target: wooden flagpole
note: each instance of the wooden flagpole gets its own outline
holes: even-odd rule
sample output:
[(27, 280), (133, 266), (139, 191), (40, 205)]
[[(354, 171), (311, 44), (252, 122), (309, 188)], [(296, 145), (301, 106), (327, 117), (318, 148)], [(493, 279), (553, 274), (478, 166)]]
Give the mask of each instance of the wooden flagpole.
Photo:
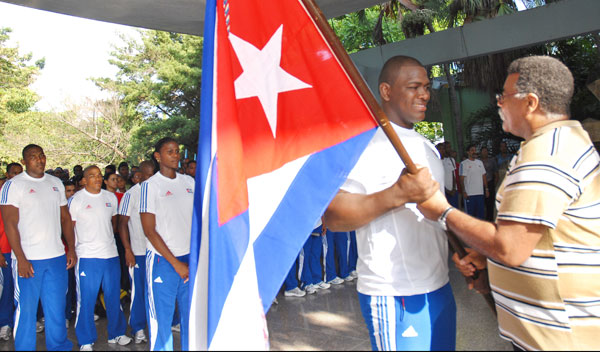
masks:
[[(417, 172), (417, 168), (408, 154), (396, 132), (391, 125), (388, 118), (347, 53), (336, 34), (335, 34), (318, 6), (314, 0), (302, 0), (303, 3), (313, 20), (331, 47), (331, 48), (370, 109), (379, 125), (382, 129), (394, 147), (404, 164), (409, 173), (413, 174)], [(452, 248), (460, 258), (466, 257), (467, 253), (459, 239), (451, 231), (446, 231), (449, 242)], [(496, 315), (495, 304), (490, 293), (482, 293), (487, 303)], [(480, 272), (477, 270), (473, 276), (473, 280), (478, 280)]]

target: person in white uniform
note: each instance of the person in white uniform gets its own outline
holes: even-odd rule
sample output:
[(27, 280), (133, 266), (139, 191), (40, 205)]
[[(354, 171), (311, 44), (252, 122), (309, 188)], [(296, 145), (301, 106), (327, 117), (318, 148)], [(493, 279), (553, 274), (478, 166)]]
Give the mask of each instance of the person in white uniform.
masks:
[(78, 260), (75, 271), (77, 294), (78, 300), (75, 327), (76, 336), (80, 345), (80, 350), (91, 350), (97, 339), (96, 327), (94, 321), (94, 309), (100, 286), (103, 290), (107, 316), (108, 344), (127, 345), (132, 339), (125, 335), (127, 326), (120, 302), (120, 264), (114, 234), (116, 229), (117, 199), (113, 193), (102, 189), (103, 178), (100, 169), (94, 165), (85, 168), (83, 176), (85, 180), (85, 188), (79, 191), (69, 199), (69, 210), (71, 214), (76, 237), (76, 249)]
[(189, 258), (195, 182), (192, 177), (177, 173), (180, 158), (179, 145), (174, 139), (167, 137), (157, 142), (153, 156), (159, 171), (142, 184), (139, 211), (143, 229), (147, 239), (146, 270), (148, 322), (151, 350), (173, 350), (173, 340), (171, 328), (176, 303), (180, 314), (180, 334), (182, 350), (188, 350), (189, 292)]
[[(44, 173), (46, 162), (46, 157), (42, 148), (34, 144), (29, 144), (22, 150), (23, 162), (26, 171), (6, 182), (2, 188), (0, 198), (0, 207), (7, 237), (12, 250), (12, 262), (15, 296), (15, 323), (13, 332), (16, 350), (36, 350), (36, 315), (40, 299), (45, 317), (46, 333), (46, 349), (51, 350), (72, 350), (72, 343), (68, 340), (64, 317), (68, 279), (67, 270), (75, 265), (76, 259), (73, 230), (63, 184), (58, 178)], [(65, 248), (61, 240), (61, 228), (67, 242), (68, 250), (65, 256)]]
[[(358, 279), (357, 288), (362, 312), (370, 334), (373, 350), (451, 350), (455, 349), (456, 308), (448, 277), (448, 253), (447, 240), (443, 230), (438, 224), (424, 218), (414, 203), (444, 188), (444, 169), (438, 153), (430, 142), (413, 130), (413, 124), (423, 120), (430, 95), (430, 82), (425, 69), (416, 59), (397, 55), (386, 62), (379, 77), (379, 88), (383, 109), (414, 162), (422, 166), (415, 175), (403, 173), (405, 167), (392, 145), (381, 129), (377, 131), (326, 212), (325, 221), (333, 231), (356, 231), (358, 254)], [(420, 186), (416, 186), (415, 179), (421, 180)]]
[(135, 174), (139, 175), (139, 181), (126, 192), (119, 206), (119, 218), (118, 222), (119, 232), (124, 248), (126, 265), (128, 266), (131, 285), (131, 299), (129, 324), (134, 334), (135, 343), (137, 344), (148, 341), (144, 329), (147, 323), (146, 318), (145, 300), (146, 292), (145, 287), (146, 267), (145, 263), (146, 245), (146, 238), (143, 231), (139, 210), (139, 204), (141, 192), (141, 188), (140, 183), (145, 181), (154, 174), (154, 166), (152, 161), (147, 160), (140, 163), (140, 170)]

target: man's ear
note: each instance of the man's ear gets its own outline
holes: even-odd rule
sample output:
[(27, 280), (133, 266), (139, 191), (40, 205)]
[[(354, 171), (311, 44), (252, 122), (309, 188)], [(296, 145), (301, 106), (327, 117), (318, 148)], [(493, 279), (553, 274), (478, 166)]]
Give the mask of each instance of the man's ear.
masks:
[(527, 108), (529, 113), (533, 113), (535, 111), (539, 108), (539, 97), (534, 93), (528, 93), (526, 97), (527, 101)]
[(391, 88), (390, 84), (386, 83), (387, 82), (382, 82), (379, 86), (379, 92), (382, 100), (385, 101), (389, 101), (390, 99), (390, 92)]

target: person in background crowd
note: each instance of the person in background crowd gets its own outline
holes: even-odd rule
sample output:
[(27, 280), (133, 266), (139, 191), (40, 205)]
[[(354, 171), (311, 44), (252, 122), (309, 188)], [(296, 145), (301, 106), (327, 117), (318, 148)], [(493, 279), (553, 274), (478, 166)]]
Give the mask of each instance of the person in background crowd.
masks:
[(456, 161), (452, 156), (452, 147), (449, 141), (444, 142), (443, 154), (442, 160), (444, 168), (444, 176), (445, 194), (449, 202), (457, 207), (459, 203), (459, 196), (457, 178), (457, 166)]
[(115, 173), (117, 172), (116, 167), (114, 164), (110, 164), (106, 166), (105, 165), (104, 176), (106, 176), (108, 174)]
[(145, 288), (146, 270), (146, 238), (143, 231), (139, 210), (139, 205), (141, 193), (141, 188), (139, 182), (144, 182), (154, 174), (154, 166), (152, 161), (143, 161), (140, 165), (140, 171), (134, 173), (132, 179), (137, 179), (137, 183), (125, 193), (123, 200), (119, 207), (119, 216), (118, 225), (120, 238), (124, 248), (125, 262), (129, 269), (129, 276), (131, 288), (131, 295), (130, 316), (129, 323), (134, 334), (134, 339), (136, 344), (148, 341), (144, 331), (147, 322), (146, 317), (145, 300), (146, 292)]
[[(12, 274), (11, 248), (7, 238), (1, 216), (0, 217), (0, 249), (2, 254), (0, 256), (0, 275), (2, 276), (3, 286), (0, 295), (0, 340), (9, 341), (12, 330), (14, 326), (14, 282)], [(9, 163), (6, 170), (7, 180), (11, 179), (24, 171), (20, 163)]]
[(467, 150), (468, 158), (461, 162), (460, 167), (460, 180), (461, 186), (465, 209), (467, 213), (480, 219), (485, 219), (484, 209), (485, 211), (485, 197), (489, 197), (489, 191), (487, 183), (486, 172), (485, 168), (481, 160), (476, 159), (477, 155), (477, 148), (473, 145), (468, 145)]
[[(391, 143), (379, 128), (325, 213), (325, 222), (332, 231), (356, 231), (358, 254), (358, 279), (357, 288), (361, 308), (374, 350), (454, 350), (456, 338), (456, 307), (449, 281), (447, 261), (448, 248), (446, 235), (437, 225), (424, 220), (413, 202), (423, 201), (444, 187), (444, 169), (435, 147), (413, 129), (414, 124), (424, 119), (430, 95), (430, 82), (425, 68), (414, 58), (396, 55), (385, 63), (379, 77), (379, 90), (383, 109), (414, 162), (432, 169), (420, 168), (416, 174), (403, 173), (404, 165)], [(439, 183), (432, 180), (431, 173)]]
[(484, 202), (485, 206), (485, 219), (489, 221), (493, 221), (494, 217), (495, 199), (496, 191), (496, 184), (498, 177), (498, 170), (495, 158), (489, 157), (488, 150), (485, 146), (481, 148), (480, 155), (480, 159), (484, 165), (486, 176), (487, 184), (484, 186), (488, 188), (488, 193), (486, 197)]
[(514, 156), (514, 154), (508, 152), (507, 145), (505, 141), (501, 142), (499, 147), (500, 153), (496, 157), (498, 172), (497, 189), (504, 178), (509, 167), (511, 161)]
[(303, 266), (301, 276), (302, 285), (306, 294), (313, 294), (319, 289), (329, 289), (331, 285), (323, 281), (323, 266), (321, 261), (321, 257), (323, 252), (323, 243), (322, 238), (325, 234), (325, 230), (322, 225), (320, 225), (312, 231), (303, 247)]
[(96, 165), (86, 167), (84, 171), (86, 182), (85, 188), (73, 196), (69, 201), (69, 210), (71, 214), (77, 242), (76, 249), (78, 257), (76, 269), (78, 305), (75, 329), (81, 351), (90, 351), (97, 338), (96, 328), (94, 322), (94, 308), (100, 287), (102, 287), (107, 316), (108, 344), (128, 345), (132, 339), (125, 335), (127, 326), (120, 302), (120, 271), (118, 254), (114, 237), (117, 223), (117, 200), (114, 194), (102, 189), (103, 178), (100, 170)]
[(171, 328), (176, 304), (180, 315), (180, 334), (182, 350), (188, 350), (189, 296), (189, 267), (190, 238), (195, 184), (194, 179), (186, 175), (181, 175), (177, 171), (180, 158), (179, 145), (174, 139), (167, 137), (158, 141), (152, 156), (159, 170), (156, 174), (141, 184), (141, 194), (139, 211), (143, 229), (147, 239), (146, 267), (147, 303), (150, 346), (150, 350), (173, 350), (173, 340)]
[(194, 160), (192, 160), (188, 162), (186, 167), (185, 170), (185, 174), (186, 174), (192, 177), (195, 177), (196, 171), (196, 161)]
[(125, 178), (121, 175), (117, 175), (117, 188), (116, 192), (123, 193), (125, 193), (127, 190), (127, 182)]
[[(22, 151), (25, 172), (4, 183), (0, 200), (0, 209), (13, 255), (12, 260), (15, 288), (19, 293), (15, 298), (16, 307), (14, 337), (16, 350), (36, 350), (36, 314), (39, 300), (41, 300), (46, 319), (46, 349), (51, 350), (72, 350), (72, 344), (68, 339), (64, 318), (65, 306), (65, 297), (68, 281), (67, 270), (75, 265), (74, 234), (63, 186), (59, 179), (44, 173), (46, 157), (42, 148), (34, 144), (29, 144)], [(61, 227), (68, 244), (68, 251), (65, 256), (65, 249), (61, 241)]]

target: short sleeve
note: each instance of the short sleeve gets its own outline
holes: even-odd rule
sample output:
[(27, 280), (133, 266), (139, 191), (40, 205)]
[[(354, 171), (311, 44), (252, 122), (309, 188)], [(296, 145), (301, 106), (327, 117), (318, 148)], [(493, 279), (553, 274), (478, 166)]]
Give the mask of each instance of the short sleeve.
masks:
[(11, 205), (19, 208), (20, 202), (20, 194), (18, 185), (13, 182), (9, 180), (5, 182), (1, 189), (0, 194), (0, 205)]
[(112, 214), (110, 215), (114, 216), (118, 214), (118, 203), (119, 205), (117, 198), (114, 194), (111, 193), (110, 196), (110, 200), (112, 204)]
[(141, 188), (141, 192), (139, 208), (139, 213), (151, 213), (156, 214), (156, 208), (159, 192), (157, 185), (150, 183), (146, 181), (142, 183)]
[(77, 210), (77, 206), (78, 202), (75, 196), (73, 196), (69, 199), (68, 204), (69, 212), (71, 216), (72, 221), (77, 221), (77, 217), (78, 213)]
[(119, 206), (119, 209), (118, 214), (122, 216), (131, 216), (131, 209), (130, 205), (131, 197), (131, 193), (127, 192), (123, 197)]
[(62, 182), (57, 182), (57, 187), (59, 191), (60, 197), (60, 206), (66, 206), (68, 203), (66, 197), (64, 184), (63, 186)]
[(462, 161), (459, 165), (459, 176), (466, 176), (463, 173), (464, 168), (463, 165)]

